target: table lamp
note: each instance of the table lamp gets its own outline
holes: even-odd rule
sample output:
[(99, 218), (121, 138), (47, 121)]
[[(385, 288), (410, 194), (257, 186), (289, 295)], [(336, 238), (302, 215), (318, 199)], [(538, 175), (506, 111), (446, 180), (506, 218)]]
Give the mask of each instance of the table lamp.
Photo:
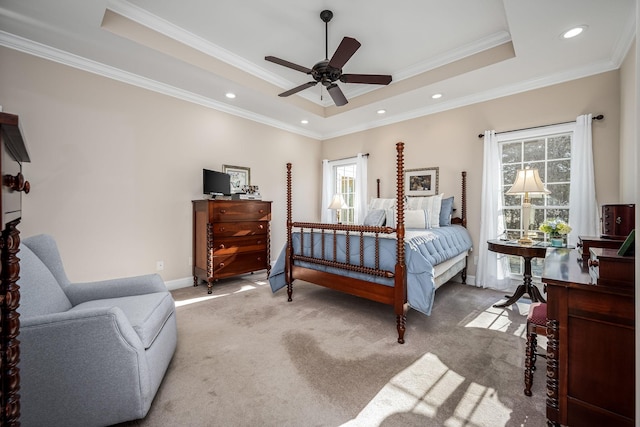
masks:
[(511, 195), (523, 195), (522, 206), (523, 224), (524, 234), (517, 242), (521, 244), (531, 244), (534, 242), (528, 237), (528, 233), (530, 222), (531, 206), (529, 194), (549, 194), (550, 192), (545, 187), (540, 177), (537, 169), (531, 169), (528, 167), (518, 171), (515, 182), (512, 187), (505, 193)]
[(348, 208), (341, 194), (335, 194), (328, 208), (329, 209), (335, 210), (336, 212), (337, 223), (340, 224), (340, 210), (343, 209)]

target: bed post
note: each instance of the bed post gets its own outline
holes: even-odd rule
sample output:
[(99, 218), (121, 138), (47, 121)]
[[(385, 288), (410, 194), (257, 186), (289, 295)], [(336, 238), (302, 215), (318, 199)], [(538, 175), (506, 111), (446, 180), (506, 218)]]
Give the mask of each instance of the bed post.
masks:
[(467, 173), (466, 171), (462, 171), (462, 196), (461, 207), (462, 213), (461, 211), (462, 226), (466, 228), (467, 224), (466, 209), (466, 181)]
[(404, 238), (405, 234), (404, 219), (404, 208), (405, 198), (404, 191), (405, 187), (404, 182), (404, 158), (403, 153), (404, 143), (399, 141), (396, 145), (397, 153), (397, 187), (396, 192), (397, 196), (396, 205), (396, 215), (397, 257), (395, 269), (394, 286), (394, 310), (396, 315), (398, 336), (398, 343), (403, 344), (406, 327), (406, 312), (405, 308), (406, 296), (406, 278), (405, 249)]
[(285, 275), (287, 286), (288, 301), (292, 302), (292, 272), (293, 254), (291, 234), (292, 230), (292, 205), (291, 200), (292, 196), (291, 187), (291, 170), (292, 164), (290, 163), (286, 163), (287, 171), (287, 180), (286, 184), (287, 188), (287, 239), (285, 259)]

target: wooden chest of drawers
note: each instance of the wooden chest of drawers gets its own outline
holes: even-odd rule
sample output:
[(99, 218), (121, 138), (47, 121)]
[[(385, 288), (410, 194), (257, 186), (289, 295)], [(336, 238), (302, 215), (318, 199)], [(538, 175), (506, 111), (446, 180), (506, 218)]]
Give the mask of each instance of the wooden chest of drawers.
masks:
[(193, 265), (194, 287), (201, 281), (207, 281), (208, 293), (212, 293), (212, 284), (219, 279), (265, 269), (270, 270), (270, 236), (271, 202), (251, 200), (193, 200)]
[(602, 286), (607, 286), (620, 287), (634, 289), (635, 283), (635, 256), (619, 256), (616, 249), (600, 248), (590, 248), (590, 258), (588, 262), (589, 272), (593, 283)]
[(609, 238), (616, 238), (624, 240), (635, 227), (635, 204), (611, 204), (602, 206), (602, 237)]
[(579, 236), (579, 241), (577, 245), (578, 252), (580, 253), (584, 262), (587, 262), (590, 256), (590, 248), (602, 248), (619, 249), (625, 239), (611, 238), (607, 238), (591, 236)]
[[(580, 256), (577, 252), (567, 249), (547, 249), (542, 280), (547, 285), (547, 394), (546, 398), (548, 426), (602, 426), (631, 427), (635, 425), (635, 308), (634, 287), (621, 287), (604, 285), (601, 278), (604, 271), (600, 269), (600, 279), (594, 284), (586, 264), (578, 261)], [(604, 250), (592, 248), (592, 252)], [(608, 248), (603, 251), (616, 251)]]

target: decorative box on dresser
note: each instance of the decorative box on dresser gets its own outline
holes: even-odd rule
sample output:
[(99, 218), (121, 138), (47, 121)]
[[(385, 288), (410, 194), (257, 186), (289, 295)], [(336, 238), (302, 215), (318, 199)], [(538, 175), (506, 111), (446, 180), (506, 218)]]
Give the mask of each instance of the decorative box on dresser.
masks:
[[(634, 426), (635, 418), (635, 304), (634, 277), (612, 279), (609, 275), (610, 268), (601, 269), (603, 264), (617, 261), (598, 259), (596, 254), (616, 252), (610, 249), (590, 249), (592, 257), (590, 262), (583, 262), (579, 251), (563, 248), (547, 249), (542, 280), (545, 284), (547, 293), (547, 417), (549, 426)], [(621, 262), (634, 262), (633, 257), (626, 257)], [(596, 272), (590, 271), (599, 263), (600, 269)]]
[(19, 339), (19, 313), (16, 311), (19, 305), (20, 296), (19, 287), (16, 283), (19, 277), (20, 269), (18, 254), (20, 239), (18, 227), (21, 217), (22, 192), (29, 193), (30, 185), (22, 174), (22, 163), (30, 160), (18, 123), (18, 116), (0, 112), (0, 169), (2, 176), (2, 196), (0, 200), (0, 211), (2, 218), (2, 227), (0, 239), (0, 426), (19, 426), (20, 408), (19, 396), (20, 380), (18, 364), (20, 359)]
[(193, 201), (193, 265), (194, 287), (202, 281), (207, 281), (208, 293), (212, 293), (213, 282), (223, 278), (265, 269), (270, 272), (270, 236), (271, 202), (255, 200), (220, 200), (204, 199)]
[(602, 206), (602, 237), (617, 239), (625, 239), (634, 228), (635, 218), (635, 204), (610, 204)]

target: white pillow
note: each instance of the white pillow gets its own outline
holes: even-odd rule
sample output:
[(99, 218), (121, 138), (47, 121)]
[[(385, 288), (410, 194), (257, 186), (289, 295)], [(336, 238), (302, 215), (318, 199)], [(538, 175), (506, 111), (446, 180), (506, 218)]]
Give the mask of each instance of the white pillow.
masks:
[(407, 209), (412, 210), (420, 209), (428, 212), (428, 216), (430, 227), (427, 228), (439, 228), (440, 224), (439, 221), (442, 199), (444, 194), (442, 193), (437, 195), (425, 197), (408, 197), (407, 202)]
[(385, 222), (386, 211), (382, 209), (375, 209), (369, 211), (365, 217), (363, 221), (363, 225), (368, 226), (384, 226)]
[(427, 229), (430, 228), (429, 215), (428, 211), (419, 209), (420, 210), (405, 210), (405, 228)]
[[(404, 211), (405, 213), (404, 218), (405, 228), (426, 229), (431, 228), (429, 212), (422, 209), (408, 209)], [(397, 211), (395, 207), (394, 208), (386, 209), (386, 226), (394, 228), (397, 226), (396, 221), (396, 215)]]
[(380, 209), (389, 209), (395, 206), (396, 199), (392, 198), (372, 198), (369, 203), (368, 210), (369, 211)]

